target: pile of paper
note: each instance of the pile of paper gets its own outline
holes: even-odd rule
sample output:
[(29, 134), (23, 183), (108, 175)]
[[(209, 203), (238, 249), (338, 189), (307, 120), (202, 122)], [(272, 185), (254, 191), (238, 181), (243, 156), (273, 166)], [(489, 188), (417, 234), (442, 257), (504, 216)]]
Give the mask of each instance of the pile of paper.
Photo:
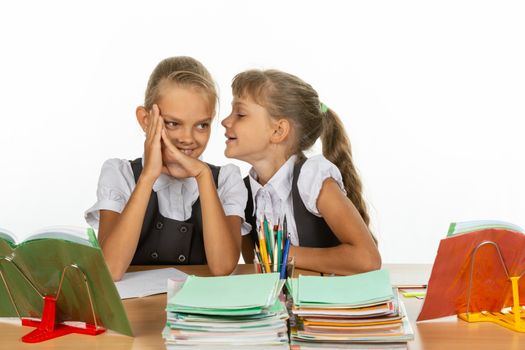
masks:
[(308, 348), (316, 345), (320, 347), (355, 344), (371, 343), (375, 344), (384, 343), (405, 343), (413, 338), (413, 331), (408, 320), (402, 303), (397, 296), (397, 291), (393, 290), (386, 270), (379, 270), (351, 276), (333, 277), (301, 276), (287, 281), (287, 285), (293, 300), (292, 311), (294, 318), (291, 328), (291, 344), (298, 348)]
[(280, 293), (284, 283), (279, 277), (278, 273), (265, 274), (239, 275), (220, 277), (203, 277), (189, 276), (177, 293), (168, 300), (167, 309), (167, 323), (163, 333), (167, 348), (183, 345), (197, 345), (201, 347), (208, 346), (215, 349), (227, 347), (233, 345), (241, 345), (257, 348), (280, 346), (288, 349), (288, 342), (287, 323), (288, 315), (285, 305), (279, 298)]

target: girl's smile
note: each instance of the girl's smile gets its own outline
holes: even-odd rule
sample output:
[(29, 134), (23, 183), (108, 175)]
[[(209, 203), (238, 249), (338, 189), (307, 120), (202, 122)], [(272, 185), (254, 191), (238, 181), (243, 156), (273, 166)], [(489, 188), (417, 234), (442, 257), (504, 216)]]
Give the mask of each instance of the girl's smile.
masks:
[(174, 146), (186, 155), (197, 159), (204, 151), (209, 140), (210, 134), (210, 124), (212, 119), (206, 98), (203, 93), (196, 89), (170, 85), (163, 85), (158, 103), (161, 116), (163, 120), (167, 135)]
[(226, 144), (230, 143), (236, 140), (237, 138), (234, 136), (230, 134), (226, 133), (225, 136), (228, 139), (224, 142), (226, 142)]

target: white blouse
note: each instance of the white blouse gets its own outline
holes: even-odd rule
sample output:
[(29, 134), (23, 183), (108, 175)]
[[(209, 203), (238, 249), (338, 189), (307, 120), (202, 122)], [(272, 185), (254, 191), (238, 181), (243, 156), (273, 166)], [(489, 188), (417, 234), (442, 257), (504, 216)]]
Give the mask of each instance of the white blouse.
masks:
[[(292, 245), (300, 245), (299, 238), (297, 232), (293, 209), (292, 196), (292, 187), (293, 171), (297, 156), (294, 155), (289, 158), (263, 187), (257, 180), (257, 175), (252, 167), (249, 173), (250, 185), (253, 198), (254, 214), (258, 224), (266, 217), (270, 221), (271, 225), (275, 225), (279, 222), (282, 226), (284, 217), (286, 214), (287, 225), (287, 229), (290, 234)], [(299, 194), (308, 211), (316, 216), (321, 217), (317, 205), (317, 200), (324, 181), (328, 178), (332, 178), (339, 184), (340, 188), (344, 191), (341, 173), (336, 166), (321, 155), (315, 155), (306, 160), (301, 169), (297, 183)], [(243, 225), (243, 232), (251, 230), (251, 225), (245, 222)]]
[[(98, 183), (97, 194), (97, 202), (85, 212), (85, 218), (88, 224), (98, 230), (100, 218), (99, 210), (110, 210), (121, 214), (136, 185), (130, 162), (124, 159), (109, 159), (103, 163)], [(199, 197), (197, 181), (193, 177), (182, 179), (175, 178), (165, 174), (161, 174), (154, 184), (153, 189), (157, 194), (160, 214), (168, 218), (180, 221), (188, 220), (191, 216), (193, 205)], [(244, 211), (247, 199), (247, 190), (241, 176), (240, 169), (231, 163), (220, 168), (217, 191), (226, 216), (235, 215), (240, 217), (244, 220)], [(242, 235), (249, 233), (249, 226), (242, 225)]]

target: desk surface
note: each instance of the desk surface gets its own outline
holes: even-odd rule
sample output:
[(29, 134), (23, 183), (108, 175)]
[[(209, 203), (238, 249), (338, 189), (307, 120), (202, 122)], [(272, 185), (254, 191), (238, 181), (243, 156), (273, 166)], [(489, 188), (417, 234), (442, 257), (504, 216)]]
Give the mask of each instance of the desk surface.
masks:
[[(123, 302), (135, 334), (134, 338), (129, 337), (110, 332), (94, 337), (73, 334), (38, 344), (26, 344), (21, 342), (20, 338), (31, 330), (30, 328), (20, 326), (18, 322), (5, 321), (0, 322), (1, 349), (87, 349), (91, 350), (100, 349), (165, 349), (161, 333), (166, 320), (165, 306), (166, 302), (166, 294), (159, 295), (136, 299), (130, 299)], [(403, 298), (411, 322), (415, 333), (415, 340), (408, 343), (408, 349), (423, 349), (427, 350), (440, 349), (453, 350), (471, 347), (477, 350), (488, 349), (508, 349), (516, 350), (525, 348), (525, 334), (514, 332), (493, 324), (483, 323), (476, 323), (470, 324), (459, 320), (455, 317), (449, 317), (415, 324), (415, 320), (422, 305), (422, 300), (410, 298)], [(394, 283), (419, 283), (423, 279), (427, 277), (430, 271), (430, 265), (418, 265), (388, 264), (383, 267), (389, 269)], [(176, 267), (188, 273), (205, 276), (210, 274), (206, 266)], [(235, 273), (251, 273), (254, 267), (250, 265), (239, 265)]]

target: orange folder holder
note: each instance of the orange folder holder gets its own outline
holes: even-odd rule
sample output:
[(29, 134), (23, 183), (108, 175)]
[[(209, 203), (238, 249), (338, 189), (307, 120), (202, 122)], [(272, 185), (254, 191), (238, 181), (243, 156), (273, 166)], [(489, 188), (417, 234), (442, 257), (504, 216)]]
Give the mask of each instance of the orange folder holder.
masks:
[[(458, 317), (463, 320), (469, 322), (492, 322), (517, 332), (525, 332), (525, 313), (521, 307), (519, 297), (518, 282), (525, 272), (524, 270), (519, 276), (509, 276), (507, 268), (499, 248), (495, 242), (489, 241), (482, 242), (474, 249), (471, 263), (470, 274), (470, 280), (468, 294), (466, 313), (458, 314)], [(477, 253), (479, 249), (490, 246), (493, 246), (498, 253), (499, 259), (507, 277), (511, 281), (513, 305), (511, 309), (507, 312), (489, 312), (485, 311), (477, 312), (469, 312), (471, 292), (472, 288), (476, 253)]]
[[(9, 257), (2, 257), (0, 262), (7, 262), (11, 263), (25, 280), (44, 301), (42, 316), (40, 321), (22, 317), (13, 297), (12, 292), (0, 268), (0, 274), (9, 296), (10, 300), (20, 319), (23, 326), (37, 327), (35, 329), (21, 338), (22, 341), (28, 343), (36, 343), (55, 338), (68, 334), (75, 333), (90, 335), (97, 335), (104, 332), (105, 328), (98, 326), (95, 314), (92, 298), (92, 293), (89, 287), (86, 276), (82, 270), (77, 265), (73, 264), (65, 266), (62, 272), (59, 285), (55, 296), (42, 294), (31, 281)], [(56, 303), (59, 298), (65, 274), (68, 269), (72, 269), (80, 274), (84, 283), (86, 289), (93, 318), (92, 323), (85, 322), (86, 327), (78, 327), (56, 322)]]

